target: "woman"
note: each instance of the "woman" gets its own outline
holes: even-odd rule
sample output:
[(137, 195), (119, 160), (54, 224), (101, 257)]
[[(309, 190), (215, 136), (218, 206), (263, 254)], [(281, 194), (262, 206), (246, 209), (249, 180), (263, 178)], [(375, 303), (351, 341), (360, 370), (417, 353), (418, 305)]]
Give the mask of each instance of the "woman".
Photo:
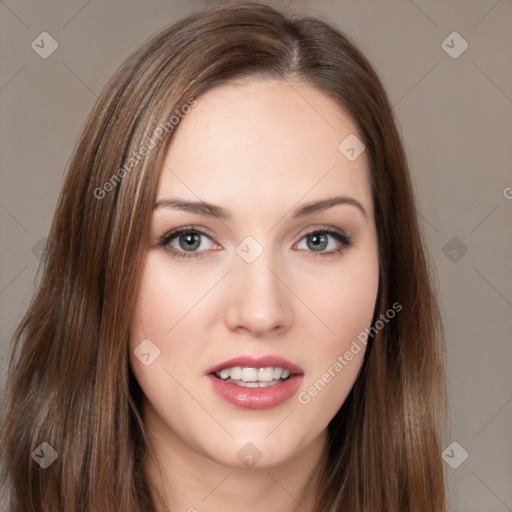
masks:
[(266, 5), (250, 3), (195, 14), (163, 30), (126, 60), (102, 93), (87, 122), (70, 165), (48, 241), (40, 288), (14, 337), (1, 435), (4, 477), (14, 511), (65, 511), (264, 510), (438, 512), (446, 510), (440, 439), (444, 412), (443, 331), (418, 222), (406, 160), (389, 101), (374, 70), (358, 49), (333, 26), (314, 18), (288, 16)]

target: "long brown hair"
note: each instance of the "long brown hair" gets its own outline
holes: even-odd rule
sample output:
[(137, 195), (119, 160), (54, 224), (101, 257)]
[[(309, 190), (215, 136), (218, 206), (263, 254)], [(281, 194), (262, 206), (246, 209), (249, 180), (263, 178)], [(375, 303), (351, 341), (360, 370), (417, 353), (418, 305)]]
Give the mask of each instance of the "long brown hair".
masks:
[[(141, 392), (130, 369), (128, 344), (130, 323), (144, 259), (157, 182), (165, 153), (175, 128), (170, 120), (206, 91), (233, 78), (253, 76), (302, 81), (318, 89), (346, 109), (357, 124), (368, 155), (379, 247), (380, 280), (374, 323), (396, 302), (402, 306), (400, 313), (370, 340), (361, 372), (346, 401), (330, 423), (328, 460), (322, 476), (317, 510), (321, 512), (444, 512), (445, 492), (440, 440), (445, 405), (444, 334), (430, 274), (431, 267), (419, 223), (406, 159), (390, 102), (372, 66), (352, 42), (335, 27), (321, 19), (284, 13), (261, 3), (239, 3), (216, 10), (195, 13), (155, 35), (127, 59), (103, 90), (86, 123), (70, 163), (44, 255), (39, 289), (15, 334), (10, 358), (1, 431), (2, 473), (14, 511), (129, 512), (154, 510), (141, 467), (147, 443), (140, 411)], [(59, 456), (48, 468), (42, 469), (31, 454), (43, 443), (48, 443)]]

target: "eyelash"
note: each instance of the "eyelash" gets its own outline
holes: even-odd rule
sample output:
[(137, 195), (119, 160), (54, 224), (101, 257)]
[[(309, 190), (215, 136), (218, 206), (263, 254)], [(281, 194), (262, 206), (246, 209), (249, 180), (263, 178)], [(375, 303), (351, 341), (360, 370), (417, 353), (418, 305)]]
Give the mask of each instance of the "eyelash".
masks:
[[(172, 240), (182, 234), (196, 234), (203, 235), (211, 239), (211, 237), (199, 229), (192, 226), (185, 226), (187, 227), (178, 228), (167, 233), (159, 240), (158, 245), (164, 248), (172, 257), (181, 259), (183, 258), (189, 260), (192, 258), (198, 258), (203, 257), (208, 250), (193, 252), (180, 251), (170, 247), (169, 244)], [(304, 233), (300, 240), (308, 236), (319, 234), (324, 234), (332, 236), (341, 245), (337, 248), (328, 252), (305, 251), (312, 253), (313, 257), (323, 257), (332, 256), (338, 253), (341, 253), (354, 244), (352, 238), (340, 231), (335, 230), (331, 228), (316, 228), (308, 232)]]

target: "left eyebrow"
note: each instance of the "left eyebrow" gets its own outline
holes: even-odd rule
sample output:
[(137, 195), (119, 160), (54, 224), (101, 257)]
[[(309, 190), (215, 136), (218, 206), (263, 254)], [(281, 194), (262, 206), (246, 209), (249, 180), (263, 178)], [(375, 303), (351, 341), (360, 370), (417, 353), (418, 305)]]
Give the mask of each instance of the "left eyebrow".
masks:
[[(156, 202), (154, 209), (161, 208), (168, 208), (178, 210), (182, 210), (187, 212), (226, 220), (231, 218), (231, 214), (222, 207), (203, 201), (192, 201), (170, 198), (163, 198)], [(300, 218), (326, 210), (335, 206), (344, 204), (356, 207), (368, 221), (368, 214), (360, 202), (353, 198), (346, 196), (336, 196), (327, 199), (311, 202), (301, 206), (292, 212), (292, 218)]]
[(292, 212), (292, 218), (299, 218), (328, 209), (334, 206), (345, 204), (355, 206), (368, 221), (368, 214), (360, 202), (353, 198), (346, 196), (337, 196), (330, 198), (305, 204)]

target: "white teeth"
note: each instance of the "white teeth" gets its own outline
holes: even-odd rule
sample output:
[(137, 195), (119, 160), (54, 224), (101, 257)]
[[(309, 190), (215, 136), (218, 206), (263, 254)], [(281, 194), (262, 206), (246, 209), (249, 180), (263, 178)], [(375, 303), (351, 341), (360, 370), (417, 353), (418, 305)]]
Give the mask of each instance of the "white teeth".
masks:
[(258, 372), (258, 381), (263, 382), (270, 382), (275, 379), (274, 378), (274, 373), (273, 368), (268, 367), (270, 368), (260, 368)]
[(241, 380), (242, 372), (242, 368), (240, 367), (233, 367), (235, 368), (227, 369), (229, 372), (231, 378), (235, 380)]
[(230, 377), (230, 370), (228, 369), (222, 369), (220, 372), (220, 376), (222, 379), (226, 379)]
[(274, 385), (281, 382), (280, 380), (273, 380), (270, 382), (259, 382), (259, 387), (266, 387)]
[(264, 387), (267, 385), (271, 385), (287, 378), (290, 376), (290, 371), (279, 367), (266, 367), (262, 368), (244, 367), (234, 367), (230, 368), (224, 368), (217, 373), (217, 376), (226, 381), (237, 381), (241, 382), (241, 385), (248, 384), (246, 387), (257, 387), (259, 383), (264, 385), (259, 387)]
[(258, 380), (258, 369), (254, 368), (249, 368), (245, 367), (243, 368), (242, 369), (241, 380), (245, 382), (254, 382)]
[(283, 382), (281, 379), (277, 380), (273, 380), (270, 382), (246, 382), (239, 380), (226, 379), (224, 382), (232, 383), (238, 386), (243, 387), (257, 388), (257, 387), (261, 388), (275, 385), (280, 383)]

